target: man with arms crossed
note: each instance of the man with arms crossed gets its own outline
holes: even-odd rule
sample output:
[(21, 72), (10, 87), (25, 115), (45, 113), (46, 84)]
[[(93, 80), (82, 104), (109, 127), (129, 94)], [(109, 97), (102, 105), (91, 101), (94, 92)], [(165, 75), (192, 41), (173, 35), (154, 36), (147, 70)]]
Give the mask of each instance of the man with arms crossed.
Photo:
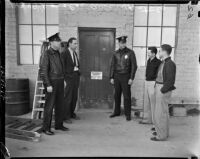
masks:
[(175, 82), (176, 70), (176, 66), (174, 62), (171, 59), (170, 55), (172, 51), (172, 47), (171, 46), (167, 44), (163, 44), (160, 49), (159, 56), (162, 60), (162, 62), (159, 67), (157, 76), (156, 81), (155, 87), (156, 101), (154, 115), (154, 120), (155, 132), (153, 132), (154, 137), (151, 138), (151, 140), (156, 141), (161, 141), (166, 140), (169, 136), (169, 109), (168, 105), (170, 101), (172, 93), (172, 90), (176, 89), (175, 88), (174, 84)]
[[(154, 110), (155, 104), (155, 94), (154, 90), (155, 82), (157, 74), (158, 68), (161, 62), (156, 56), (157, 52), (157, 48), (155, 47), (148, 47), (147, 53), (149, 58), (147, 62), (146, 71), (145, 89), (144, 104), (144, 113), (143, 120), (138, 123), (143, 124), (152, 124), (154, 120), (153, 117)], [(153, 127), (152, 130), (155, 130)]]

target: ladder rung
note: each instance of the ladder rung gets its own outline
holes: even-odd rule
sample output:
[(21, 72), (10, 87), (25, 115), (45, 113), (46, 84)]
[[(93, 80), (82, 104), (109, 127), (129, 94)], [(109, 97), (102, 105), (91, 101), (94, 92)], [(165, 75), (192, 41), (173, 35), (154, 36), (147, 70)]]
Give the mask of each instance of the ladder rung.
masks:
[(37, 81), (37, 83), (43, 83), (43, 81)]
[(41, 95), (38, 94), (34, 96), (39, 97), (45, 97), (45, 94), (41, 94)]
[(45, 88), (43, 87), (39, 87), (39, 89), (43, 90)]
[(33, 112), (34, 111), (44, 111), (44, 108), (34, 108)]
[(45, 103), (45, 100), (39, 100), (38, 103)]

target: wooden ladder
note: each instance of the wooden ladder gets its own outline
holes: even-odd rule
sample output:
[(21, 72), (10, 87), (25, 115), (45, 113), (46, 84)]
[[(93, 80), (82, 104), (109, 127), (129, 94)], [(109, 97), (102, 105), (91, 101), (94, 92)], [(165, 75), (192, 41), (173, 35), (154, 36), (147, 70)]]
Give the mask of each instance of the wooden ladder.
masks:
[(48, 49), (49, 43), (47, 41), (43, 41), (41, 48), (40, 55), (39, 65), (37, 77), (35, 85), (34, 97), (33, 101), (32, 118), (33, 119), (39, 119), (43, 118), (43, 115), (45, 100), (44, 101), (45, 96), (43, 82), (40, 77), (40, 65), (42, 54)]

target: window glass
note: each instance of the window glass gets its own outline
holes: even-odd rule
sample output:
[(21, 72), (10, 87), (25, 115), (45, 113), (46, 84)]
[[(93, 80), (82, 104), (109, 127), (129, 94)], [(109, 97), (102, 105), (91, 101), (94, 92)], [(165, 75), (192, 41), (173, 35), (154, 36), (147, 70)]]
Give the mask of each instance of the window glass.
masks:
[(172, 46), (173, 48), (175, 45), (175, 28), (167, 28), (163, 27), (162, 32), (162, 44), (168, 44)]
[(149, 9), (149, 26), (161, 26), (162, 12), (162, 7), (158, 6), (150, 6)]
[(34, 55), (34, 64), (39, 64), (40, 53), (41, 47), (42, 46), (35, 46), (33, 47)]
[(133, 48), (133, 49), (135, 53), (137, 62), (138, 67), (139, 66), (145, 66), (146, 60), (145, 62), (146, 56), (146, 48), (136, 47)]
[(45, 27), (43, 24), (42, 26), (38, 25), (33, 25), (33, 43), (36, 44), (41, 44), (41, 41), (45, 40)]
[(146, 40), (147, 34), (146, 36), (147, 32), (147, 27), (134, 27), (134, 46), (145, 46), (146, 44)]
[(57, 33), (59, 30), (59, 26), (47, 26), (47, 37), (51, 36), (53, 34)]
[(135, 26), (146, 26), (147, 24), (147, 6), (136, 6), (135, 8), (134, 23)]
[(32, 38), (31, 25), (20, 25), (19, 28), (19, 43), (22, 44), (31, 44), (32, 42)]
[(163, 14), (163, 26), (176, 26), (176, 17), (177, 7), (164, 7)]
[(58, 5), (47, 5), (46, 8), (47, 24), (58, 24), (58, 14), (59, 16), (58, 9)]
[(28, 5), (21, 7), (18, 11), (19, 24), (31, 24), (31, 5)]
[(33, 18), (33, 24), (45, 24), (45, 5), (34, 5), (32, 6)]
[(161, 28), (159, 27), (149, 27), (148, 30), (148, 46), (160, 46), (161, 31)]
[(43, 5), (27, 4), (23, 4), (17, 8), (18, 10), (18, 20), (19, 26), (18, 24), (19, 32), (19, 54), (20, 64), (38, 64), (38, 57), (39, 59), (41, 41), (46, 40), (47, 37), (57, 32), (58, 32), (58, 5)]
[(32, 46), (30, 45), (20, 45), (20, 64), (32, 64)]

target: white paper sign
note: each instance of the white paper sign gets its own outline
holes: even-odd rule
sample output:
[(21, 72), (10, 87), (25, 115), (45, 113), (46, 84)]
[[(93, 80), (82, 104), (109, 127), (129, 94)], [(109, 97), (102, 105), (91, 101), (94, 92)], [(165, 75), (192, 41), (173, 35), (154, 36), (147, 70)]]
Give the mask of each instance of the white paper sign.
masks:
[(103, 74), (102, 72), (96, 71), (92, 71), (91, 74), (91, 79), (98, 80), (102, 80)]

